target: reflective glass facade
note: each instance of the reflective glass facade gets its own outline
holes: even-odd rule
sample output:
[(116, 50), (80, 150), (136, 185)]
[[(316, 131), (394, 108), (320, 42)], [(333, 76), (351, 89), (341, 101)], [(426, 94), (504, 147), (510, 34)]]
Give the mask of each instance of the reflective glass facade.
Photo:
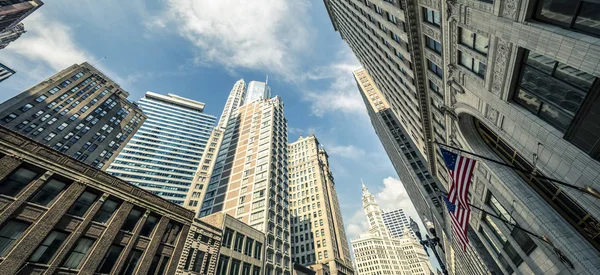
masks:
[(172, 95), (164, 96), (149, 92), (139, 102), (141, 109), (149, 117), (137, 133), (118, 156), (109, 168), (108, 172), (125, 180), (134, 185), (141, 187), (174, 203), (182, 205), (186, 195), (202, 156), (203, 152), (216, 121), (214, 116), (203, 113), (203, 103), (193, 101)]

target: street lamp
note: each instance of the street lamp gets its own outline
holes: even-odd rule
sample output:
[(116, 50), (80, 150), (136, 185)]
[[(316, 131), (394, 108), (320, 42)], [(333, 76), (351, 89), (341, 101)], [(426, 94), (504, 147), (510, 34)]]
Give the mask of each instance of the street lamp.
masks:
[(410, 225), (413, 231), (418, 238), (420, 242), (423, 246), (427, 253), (427, 246), (432, 250), (441, 268), (444, 275), (449, 274), (435, 247), (439, 244), (440, 240), (436, 233), (434, 226), (432, 222), (425, 219), (425, 225), (429, 232), (432, 234), (433, 238), (430, 238), (429, 234), (426, 234), (426, 239), (423, 241), (418, 224), (410, 217)]

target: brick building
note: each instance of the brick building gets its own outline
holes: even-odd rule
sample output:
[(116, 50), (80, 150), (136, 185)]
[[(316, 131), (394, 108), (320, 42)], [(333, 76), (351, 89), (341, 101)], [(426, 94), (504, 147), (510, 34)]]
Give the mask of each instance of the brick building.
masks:
[(112, 176), (4, 128), (0, 126), (0, 274), (174, 274), (193, 220), (194, 213)]

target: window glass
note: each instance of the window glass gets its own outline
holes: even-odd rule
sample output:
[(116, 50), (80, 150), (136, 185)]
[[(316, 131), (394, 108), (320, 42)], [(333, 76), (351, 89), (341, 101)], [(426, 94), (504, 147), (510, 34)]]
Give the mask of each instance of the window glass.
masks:
[(100, 264), (97, 269), (98, 274), (99, 273), (109, 273), (111, 272), (113, 267), (116, 263), (123, 249), (123, 247), (118, 245), (113, 244), (102, 260)]
[(130, 232), (134, 229), (142, 214), (142, 211), (138, 209), (134, 208), (130, 211), (130, 212), (126, 219), (126, 220), (121, 228), (121, 230)]
[(16, 220), (8, 220), (0, 229), (0, 257), (4, 257), (9, 251), (12, 247), (16, 241), (18, 241), (29, 225), (28, 223)]
[(244, 235), (243, 235), (238, 232), (239, 233), (236, 233), (235, 239), (234, 250), (238, 252), (242, 252), (243, 245)]
[(124, 266), (119, 274), (122, 275), (133, 275), (142, 254), (142, 251), (135, 249), (133, 250), (132, 250), (126, 261)]
[(94, 217), (93, 220), (94, 221), (102, 223), (106, 223), (118, 207), (119, 203), (115, 200), (107, 199), (103, 204), (99, 210)]
[[(574, 23), (574, 28), (582, 31), (600, 36), (600, 1), (596, 0), (588, 0), (584, 1), (581, 1), (581, 6), (578, 14)], [(571, 4), (573, 6), (577, 5)]]
[(33, 203), (45, 206), (49, 205), (67, 185), (66, 183), (56, 179), (50, 179), (33, 195), (29, 201)]
[(223, 256), (225, 255), (220, 255), (216, 272), (217, 275), (227, 275), (227, 269), (229, 261), (229, 257)]
[(156, 225), (160, 219), (161, 218), (155, 215), (149, 215), (144, 224), (141, 230), (140, 235), (148, 237), (152, 232)]
[(95, 241), (94, 239), (89, 238), (85, 237), (81, 237), (75, 246), (72, 250), (62, 266), (69, 268), (78, 269), (83, 261), (87, 256), (91, 248)]
[(97, 196), (97, 195), (91, 192), (87, 191), (84, 191), (71, 207), (68, 212), (68, 214), (81, 217), (84, 215), (94, 202), (96, 200)]
[(29, 260), (29, 261), (37, 263), (46, 264), (51, 260), (56, 252), (60, 247), (65, 239), (69, 235), (66, 233), (54, 230), (50, 233), (42, 243), (36, 250), (32, 255)]
[(35, 171), (24, 167), (20, 167), (8, 177), (0, 183), (0, 193), (9, 196), (14, 197), (34, 179), (40, 175), (40, 172)]
[(547, 122), (563, 132), (569, 127), (573, 118), (582, 104), (596, 78), (591, 75), (534, 52), (527, 52), (518, 85), (520, 89), (515, 95), (514, 100), (518, 103), (543, 119)]
[[(202, 264), (204, 261), (205, 253), (202, 251), (198, 250), (195, 256), (192, 268), (192, 271), (196, 272), (200, 272), (201, 270)], [(209, 268), (207, 267), (204, 269), (206, 270)]]
[(166, 257), (163, 257), (162, 261), (157, 273), (155, 274), (160, 275), (161, 275), (165, 274), (165, 270), (168, 263), (169, 263), (170, 257), (164, 256)]

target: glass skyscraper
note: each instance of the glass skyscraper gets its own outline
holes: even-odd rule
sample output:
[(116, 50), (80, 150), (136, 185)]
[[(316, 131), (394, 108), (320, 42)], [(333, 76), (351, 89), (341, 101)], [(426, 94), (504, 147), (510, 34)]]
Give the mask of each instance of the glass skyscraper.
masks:
[(189, 189), (212, 130), (216, 122), (216, 117), (203, 113), (204, 103), (191, 100), (171, 94), (163, 95), (147, 92), (144, 98), (139, 101), (139, 105), (148, 118), (111, 165), (107, 171), (112, 174), (177, 204), (182, 205)]
[(244, 104), (252, 103), (253, 102), (260, 99), (269, 99), (271, 94), (270, 88), (267, 84), (266, 82), (253, 81), (249, 82), (248, 87), (246, 93)]

